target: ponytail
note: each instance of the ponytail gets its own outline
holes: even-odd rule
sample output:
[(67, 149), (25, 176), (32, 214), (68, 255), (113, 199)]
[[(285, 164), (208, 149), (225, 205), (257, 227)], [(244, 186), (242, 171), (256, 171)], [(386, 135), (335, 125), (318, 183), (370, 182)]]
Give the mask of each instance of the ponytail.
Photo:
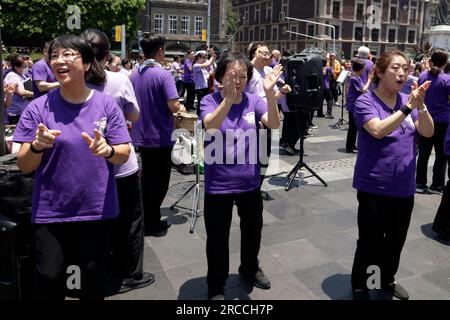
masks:
[(90, 69), (86, 72), (85, 76), (85, 80), (95, 85), (105, 84), (106, 80), (106, 72), (100, 65), (99, 63), (95, 58), (91, 64)]

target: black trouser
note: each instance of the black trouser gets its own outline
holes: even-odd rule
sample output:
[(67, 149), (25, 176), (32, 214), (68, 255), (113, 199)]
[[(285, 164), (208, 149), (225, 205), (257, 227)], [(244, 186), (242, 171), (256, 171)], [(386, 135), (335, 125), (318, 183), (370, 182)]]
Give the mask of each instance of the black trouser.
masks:
[[(442, 194), (441, 202), (434, 220), (433, 227), (433, 231), (438, 233), (444, 231), (449, 235), (450, 229), (450, 180), (448, 180)], [(450, 156), (447, 156), (447, 159), (450, 163)]]
[(419, 137), (419, 150), (417, 163), (416, 184), (419, 185), (427, 185), (427, 172), (428, 162), (433, 146), (435, 150), (435, 161), (433, 167), (433, 174), (431, 186), (438, 188), (443, 188), (445, 184), (445, 173), (447, 165), (447, 162), (449, 162), (448, 175), (450, 180), (450, 162), (447, 159), (444, 153), (444, 144), (446, 132), (448, 127), (448, 123), (434, 123), (434, 135), (430, 138), (426, 138), (422, 136)]
[[(265, 178), (265, 174), (269, 165), (269, 161), (271, 153), (271, 142), (272, 134), (271, 129), (270, 129), (264, 125), (264, 128), (258, 131), (259, 137), (259, 139), (266, 139), (266, 156), (267, 161), (261, 161), (261, 159), (259, 159), (260, 170), (260, 186), (261, 186)], [(264, 150), (262, 150), (258, 152), (264, 152)]]
[(352, 269), (352, 285), (353, 289), (367, 289), (367, 278), (373, 274), (371, 272), (367, 273), (367, 268), (372, 265), (380, 267), (381, 272), (381, 285), (384, 286), (394, 282), (394, 277), (398, 269), (401, 252), (407, 235), (414, 203), (414, 196), (404, 198), (384, 196), (358, 191), (357, 196), (359, 204), (357, 221), (359, 236)]
[(333, 79), (331, 80), (330, 81), (330, 86), (332, 97), (335, 102), (338, 101), (339, 92), (338, 87), (337, 81)]
[(349, 151), (353, 150), (356, 146), (357, 130), (357, 129), (354, 118), (353, 117), (353, 112), (348, 111), (349, 122), (349, 126), (347, 134), (346, 145), (346, 150)]
[(179, 79), (175, 82), (177, 90), (179, 97), (184, 97), (184, 82), (180, 79)]
[(119, 215), (114, 224), (112, 244), (112, 269), (122, 280), (125, 278), (140, 278), (143, 272), (144, 227), (144, 220), (141, 196), (140, 180), (137, 172), (128, 176), (116, 179), (120, 211)]
[(233, 205), (236, 204), (238, 214), (240, 218), (241, 242), (241, 250), (240, 254), (241, 262), (239, 271), (251, 277), (255, 275), (258, 267), (258, 254), (260, 249), (261, 235), (263, 220), (262, 213), (263, 209), (260, 188), (249, 192), (234, 194), (214, 195), (205, 193), (204, 212), (204, 217), (207, 236), (206, 245), (206, 252), (208, 264), (207, 283), (209, 288), (223, 288), (228, 277), (229, 269), (229, 237), (232, 218)]
[(19, 122), (20, 118), (20, 115), (16, 115), (12, 116), (8, 116), (8, 124), (11, 125), (15, 125)]
[(139, 147), (138, 150), (141, 156), (142, 164), (141, 184), (142, 188), (142, 200), (144, 212), (144, 218), (145, 226), (151, 228), (158, 225), (161, 218), (160, 207), (167, 193), (170, 180), (171, 169), (172, 163), (171, 159), (172, 145), (171, 147), (157, 148), (151, 148)]
[[(34, 276), (33, 299), (40, 300), (48, 300), (52, 299), (63, 300), (68, 292), (66, 278), (78, 274), (73, 271), (69, 270), (67, 266), (74, 265), (79, 267), (81, 279), (81, 289), (79, 293), (80, 299), (101, 300), (106, 296), (106, 284), (109, 267), (109, 261), (111, 246), (111, 232), (114, 219), (96, 221), (38, 224), (33, 225), (35, 248), (36, 266)], [(72, 284), (76, 281), (67, 281)]]
[(186, 91), (186, 99), (185, 106), (186, 110), (192, 110), (194, 109), (195, 93), (195, 87), (194, 83), (190, 83), (186, 82), (184, 83), (184, 87)]
[[(324, 89), (323, 96), (323, 100), (326, 100), (327, 104), (327, 114), (332, 115), (333, 100), (333, 96), (331, 90), (332, 89)], [(319, 108), (318, 112), (318, 116), (323, 116), (323, 102), (322, 100), (322, 106)]]
[(205, 88), (196, 90), (195, 91), (197, 98), (197, 116), (201, 117), (200, 116), (200, 105), (202, 98), (210, 93), (210, 92), (209, 88)]
[(300, 116), (294, 112), (284, 112), (284, 117), (282, 130), (282, 134), (280, 140), (280, 145), (286, 144), (292, 147), (295, 146), (300, 137), (300, 132), (299, 130), (300, 126), (299, 122)]

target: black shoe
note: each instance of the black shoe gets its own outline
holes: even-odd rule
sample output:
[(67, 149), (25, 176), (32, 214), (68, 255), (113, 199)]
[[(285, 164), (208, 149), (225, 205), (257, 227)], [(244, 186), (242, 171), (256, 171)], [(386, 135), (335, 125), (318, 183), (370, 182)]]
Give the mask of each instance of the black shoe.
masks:
[(416, 193), (421, 194), (429, 194), (427, 185), (417, 184), (416, 187)]
[(135, 278), (127, 278), (122, 281), (121, 286), (118, 291), (118, 293), (125, 293), (135, 289), (143, 288), (149, 286), (155, 282), (155, 275), (152, 273), (143, 272), (141, 277), (137, 279)]
[(428, 190), (429, 192), (429, 193), (441, 195), (443, 194), (444, 187), (437, 187), (433, 185), (431, 185)]
[(208, 299), (211, 300), (225, 300), (224, 295), (224, 289), (222, 288), (208, 288)]
[(330, 114), (329, 114), (326, 116), (330, 119), (334, 119), (334, 116)]
[(145, 228), (145, 234), (148, 235), (160, 235), (168, 231), (166, 230), (171, 226), (169, 222), (166, 220), (160, 220), (157, 226), (150, 226)]
[(245, 280), (255, 287), (267, 290), (271, 288), (271, 284), (270, 281), (264, 273), (260, 267), (259, 266), (256, 273), (253, 277), (241, 272), (239, 269), (239, 272), (240, 276)]
[(261, 197), (263, 200), (268, 201), (273, 200), (273, 199), (267, 191), (265, 191), (261, 190)]
[(370, 300), (370, 296), (368, 290), (360, 289), (356, 289), (352, 291), (354, 301), (355, 300), (361, 300), (365, 301)]
[(291, 146), (287, 145), (284, 148), (283, 146), (283, 150), (289, 155), (296, 155), (296, 153), (292, 148)]
[(407, 300), (409, 299), (409, 295), (408, 293), (399, 283), (395, 282), (393, 283), (388, 285), (381, 288), (383, 289), (393, 296), (401, 300)]
[(347, 149), (346, 147), (346, 153), (357, 153), (357, 149), (355, 148), (351, 149)]
[(323, 114), (318, 114), (317, 117), (319, 118), (323, 118), (326, 116)]

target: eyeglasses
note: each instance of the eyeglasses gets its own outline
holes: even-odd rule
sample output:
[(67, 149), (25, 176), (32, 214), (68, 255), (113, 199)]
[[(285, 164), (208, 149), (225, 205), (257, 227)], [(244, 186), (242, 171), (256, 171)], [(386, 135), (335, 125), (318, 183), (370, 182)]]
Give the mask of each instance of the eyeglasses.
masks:
[(271, 55), (271, 53), (267, 51), (262, 51), (258, 50), (258, 53), (262, 55), (264, 57), (270, 57)]
[[(71, 52), (64, 52), (62, 55), (62, 59), (65, 61), (74, 61), (76, 57), (80, 56), (80, 54), (79, 53)], [(53, 61), (58, 60), (61, 55), (62, 54), (52, 54), (50, 58), (50, 61)]]

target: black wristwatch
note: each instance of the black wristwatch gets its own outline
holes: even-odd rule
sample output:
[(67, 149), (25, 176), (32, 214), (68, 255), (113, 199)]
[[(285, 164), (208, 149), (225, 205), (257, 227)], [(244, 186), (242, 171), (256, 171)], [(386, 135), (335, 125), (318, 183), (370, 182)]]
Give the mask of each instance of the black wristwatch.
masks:
[(409, 107), (407, 106), (409, 105), (403, 105), (400, 109), (400, 110), (405, 116), (406, 118), (412, 111), (413, 110)]
[(44, 152), (45, 148), (44, 148), (41, 150), (35, 149), (32, 143), (30, 145), (30, 150), (32, 153), (39, 154)]

